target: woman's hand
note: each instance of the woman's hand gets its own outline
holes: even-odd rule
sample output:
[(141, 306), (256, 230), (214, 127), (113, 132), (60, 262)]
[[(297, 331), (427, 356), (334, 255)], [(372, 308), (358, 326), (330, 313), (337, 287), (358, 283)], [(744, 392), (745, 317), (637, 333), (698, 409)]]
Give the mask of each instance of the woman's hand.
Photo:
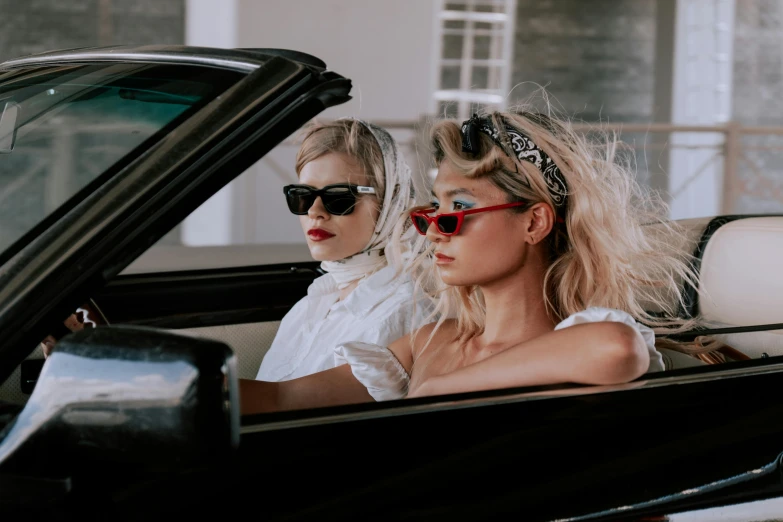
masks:
[(52, 351), (57, 341), (52, 335), (48, 335), (41, 343), (42, 350), (45, 358), (48, 358)]
[(261, 413), (362, 403), (374, 401), (363, 384), (356, 379), (349, 364), (345, 364), (340, 366), (298, 378), (279, 382), (256, 381), (251, 379), (240, 379), (239, 386), (241, 415), (247, 415)]
[[(72, 332), (78, 331), (84, 328), (84, 323), (81, 311), (71, 315), (64, 321), (64, 325)], [(48, 358), (57, 342), (57, 339), (51, 335), (48, 335), (41, 343), (42, 350), (45, 358)]]

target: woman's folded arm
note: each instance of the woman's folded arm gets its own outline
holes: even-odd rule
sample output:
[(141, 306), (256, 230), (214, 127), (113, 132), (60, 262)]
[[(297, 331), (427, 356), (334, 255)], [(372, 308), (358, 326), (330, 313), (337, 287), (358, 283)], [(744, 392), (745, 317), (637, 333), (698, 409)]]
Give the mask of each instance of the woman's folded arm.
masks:
[(408, 396), (437, 395), (482, 390), (561, 383), (612, 384), (631, 381), (647, 371), (650, 359), (646, 344), (638, 330), (626, 324), (615, 322), (597, 322), (577, 325), (547, 333), (529, 341), (518, 344), (478, 362), (445, 374), (428, 379)]
[(350, 366), (345, 364), (334, 368), (292, 380), (277, 382), (258, 381), (240, 378), (240, 409), (242, 415), (299, 409), (313, 408), (374, 401), (365, 386), (354, 377)]

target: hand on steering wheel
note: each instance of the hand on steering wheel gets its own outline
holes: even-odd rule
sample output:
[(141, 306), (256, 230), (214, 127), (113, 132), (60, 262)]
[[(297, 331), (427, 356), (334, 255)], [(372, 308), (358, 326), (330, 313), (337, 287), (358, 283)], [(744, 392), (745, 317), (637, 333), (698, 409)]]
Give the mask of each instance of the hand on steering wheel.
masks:
[[(79, 308), (65, 320), (63, 324), (68, 331), (73, 332), (81, 330), (86, 327), (94, 327), (100, 325), (106, 325), (108, 322), (105, 317), (91, 298), (89, 301)], [(42, 348), (45, 358), (50, 355), (58, 339), (52, 335), (48, 335), (41, 343)]]

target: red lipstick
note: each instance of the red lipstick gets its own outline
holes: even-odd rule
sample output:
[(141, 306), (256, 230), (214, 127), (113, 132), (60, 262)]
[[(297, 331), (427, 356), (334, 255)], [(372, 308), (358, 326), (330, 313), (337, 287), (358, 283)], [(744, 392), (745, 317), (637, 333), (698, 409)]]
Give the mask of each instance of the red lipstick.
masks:
[(447, 264), (452, 262), (456, 259), (440, 253), (435, 253), (435, 259), (436, 257), (435, 263), (438, 264)]
[(335, 237), (335, 235), (325, 230), (319, 228), (309, 229), (307, 233), (308, 238), (314, 241), (323, 241)]

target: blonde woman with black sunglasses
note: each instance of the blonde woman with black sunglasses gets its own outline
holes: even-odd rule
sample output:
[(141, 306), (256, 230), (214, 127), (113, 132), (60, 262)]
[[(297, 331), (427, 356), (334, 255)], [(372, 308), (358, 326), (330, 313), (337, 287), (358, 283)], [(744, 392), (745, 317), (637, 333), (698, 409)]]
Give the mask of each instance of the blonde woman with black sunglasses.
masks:
[(360, 340), (370, 343), (388, 344), (422, 324), (431, 307), (422, 298), (419, 306), (413, 306), (413, 284), (410, 278), (400, 274), (402, 257), (409, 254), (413, 236), (409, 234), (395, 244), (396, 259), (389, 246), (395, 223), (415, 201), (412, 174), (392, 136), (385, 129), (357, 119), (341, 119), (330, 122), (315, 123), (306, 128), (296, 160), (297, 183), (283, 188), (289, 210), (299, 218), (311, 255), (327, 273), (312, 282), (307, 294), (285, 316), (270, 348), (262, 360), (257, 379), (268, 381), (290, 380), (335, 367), (334, 348), (347, 341)]

